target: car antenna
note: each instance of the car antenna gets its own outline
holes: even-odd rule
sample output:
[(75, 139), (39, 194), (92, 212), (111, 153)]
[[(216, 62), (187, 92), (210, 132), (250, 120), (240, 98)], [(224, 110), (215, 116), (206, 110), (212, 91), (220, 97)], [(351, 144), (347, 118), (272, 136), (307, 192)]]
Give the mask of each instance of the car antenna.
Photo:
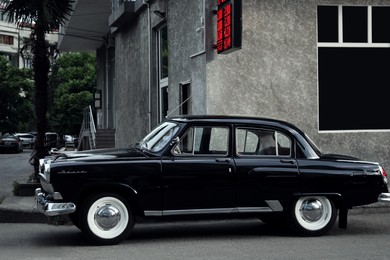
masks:
[(178, 109), (186, 102), (192, 97), (192, 95), (190, 96), (186, 99), (174, 109), (168, 114), (164, 117), (167, 118), (174, 112)]

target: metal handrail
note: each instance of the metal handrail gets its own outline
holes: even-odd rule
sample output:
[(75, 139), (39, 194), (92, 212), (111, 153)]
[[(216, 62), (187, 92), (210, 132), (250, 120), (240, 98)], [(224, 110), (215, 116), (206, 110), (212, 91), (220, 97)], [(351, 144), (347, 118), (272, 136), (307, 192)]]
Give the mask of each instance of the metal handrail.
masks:
[(96, 147), (96, 129), (94, 120), (91, 106), (89, 106), (89, 111), (90, 127), (92, 139), (92, 148), (95, 149)]
[(89, 106), (83, 109), (83, 120), (79, 136), (79, 147), (80, 145), (83, 137), (83, 133), (87, 131), (89, 132), (89, 141), (91, 150), (96, 148), (96, 129), (94, 120), (91, 106)]

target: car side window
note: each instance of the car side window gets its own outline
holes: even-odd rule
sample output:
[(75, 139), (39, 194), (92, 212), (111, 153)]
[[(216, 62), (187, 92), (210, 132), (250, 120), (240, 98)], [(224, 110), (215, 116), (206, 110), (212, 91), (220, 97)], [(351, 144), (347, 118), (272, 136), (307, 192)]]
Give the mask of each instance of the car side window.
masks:
[(236, 128), (236, 151), (237, 155), (247, 155), (276, 156), (290, 156), (292, 143), (290, 138), (284, 134), (280, 132), (274, 130), (270, 130), (253, 128)]
[(247, 154), (254, 155), (256, 152), (257, 147), (260, 141), (258, 136), (252, 132), (247, 129), (237, 129), (236, 134), (237, 150), (239, 154)]
[(199, 155), (228, 155), (229, 133), (229, 129), (224, 127), (214, 127), (206, 126), (204, 127), (192, 127), (181, 137), (179, 141), (176, 145), (173, 150), (173, 154), (178, 156)]

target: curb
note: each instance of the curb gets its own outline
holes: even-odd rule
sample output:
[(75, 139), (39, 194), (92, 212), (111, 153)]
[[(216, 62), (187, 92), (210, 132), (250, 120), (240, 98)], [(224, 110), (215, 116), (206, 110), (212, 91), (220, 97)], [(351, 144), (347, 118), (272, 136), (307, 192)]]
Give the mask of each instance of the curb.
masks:
[(0, 209), (0, 223), (48, 223), (48, 218), (44, 215), (40, 213), (36, 212), (27, 212), (10, 210), (4, 209)]
[(28, 196), (8, 196), (3, 202), (0, 206), (0, 223), (48, 223), (48, 218), (44, 215), (34, 210), (34, 197)]
[(349, 210), (348, 213), (349, 214), (354, 215), (363, 214), (367, 214), (386, 213), (390, 213), (390, 203), (376, 202), (378, 203), (375, 203), (363, 206), (359, 206)]
[(41, 188), (41, 187), (40, 183), (29, 182), (27, 183), (19, 183), (18, 192), (18, 196), (34, 196), (35, 194), (35, 189), (37, 188)]

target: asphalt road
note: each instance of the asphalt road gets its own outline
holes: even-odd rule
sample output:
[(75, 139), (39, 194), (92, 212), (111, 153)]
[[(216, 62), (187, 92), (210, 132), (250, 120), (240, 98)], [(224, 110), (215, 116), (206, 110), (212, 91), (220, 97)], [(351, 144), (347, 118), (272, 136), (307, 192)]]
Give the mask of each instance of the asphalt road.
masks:
[(136, 225), (132, 236), (118, 245), (110, 246), (95, 246), (87, 243), (77, 228), (73, 226), (53, 226), (42, 224), (0, 224), (0, 259), (145, 259), (181, 259), (295, 259), (299, 260), (306, 259), (362, 259), (379, 260), (390, 259), (390, 227), (389, 214), (359, 214), (350, 216), (349, 226), (346, 230), (335, 227), (325, 236), (317, 237), (300, 237), (283, 230), (274, 229), (258, 220), (254, 219), (246, 220), (229, 220), (190, 222), (144, 223)]
[(8, 197), (13, 194), (13, 183), (16, 181), (20, 183), (27, 182), (30, 175), (32, 175), (34, 170), (32, 165), (30, 165), (28, 161), (29, 161), (32, 150), (30, 149), (24, 149), (23, 153), (0, 153), (0, 179), (1, 177), (0, 186), (0, 198)]

